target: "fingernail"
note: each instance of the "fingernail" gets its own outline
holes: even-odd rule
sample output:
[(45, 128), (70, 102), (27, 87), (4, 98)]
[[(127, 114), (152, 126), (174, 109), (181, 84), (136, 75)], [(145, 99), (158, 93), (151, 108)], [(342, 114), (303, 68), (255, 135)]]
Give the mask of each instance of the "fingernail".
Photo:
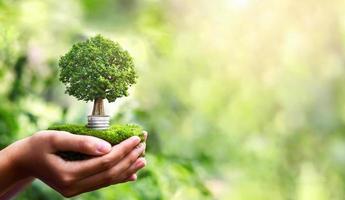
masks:
[(139, 143), (136, 147), (136, 149), (141, 150), (143, 147), (144, 146), (143, 143)]
[(132, 138), (131, 136), (131, 140), (134, 142), (140, 142), (141, 139), (137, 136), (133, 136)]
[(100, 153), (108, 153), (110, 151), (111, 147), (111, 145), (109, 143), (105, 142), (101, 142), (99, 143), (98, 143), (97, 147), (97, 151)]
[(137, 168), (140, 168), (145, 166), (146, 164), (146, 160), (144, 159), (140, 159), (138, 163), (136, 165)]
[(148, 136), (148, 132), (146, 131), (141, 132), (143, 133), (146, 138)]
[(134, 175), (133, 176), (131, 180), (132, 181), (136, 181), (137, 179), (137, 175), (136, 174)]

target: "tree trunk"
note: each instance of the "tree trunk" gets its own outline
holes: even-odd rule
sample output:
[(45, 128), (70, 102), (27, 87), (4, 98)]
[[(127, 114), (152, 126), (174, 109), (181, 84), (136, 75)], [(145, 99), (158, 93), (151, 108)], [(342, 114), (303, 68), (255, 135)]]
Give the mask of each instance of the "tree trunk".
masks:
[(103, 98), (96, 98), (94, 101), (93, 109), (92, 114), (94, 116), (103, 116), (105, 115), (104, 111), (104, 107)]

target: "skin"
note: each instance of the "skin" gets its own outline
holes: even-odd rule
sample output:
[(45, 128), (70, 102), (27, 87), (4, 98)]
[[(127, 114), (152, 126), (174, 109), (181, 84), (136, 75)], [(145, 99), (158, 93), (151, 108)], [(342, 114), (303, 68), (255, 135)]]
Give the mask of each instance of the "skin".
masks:
[[(131, 181), (135, 181), (137, 178), (136, 172), (146, 165), (146, 160), (140, 156), (145, 150), (145, 143), (140, 143), (140, 138), (136, 136), (130, 138), (113, 147), (107, 142), (98, 138), (90, 136), (75, 135), (67, 132), (59, 131), (43, 131), (37, 133), (30, 137), (18, 141), (0, 151), (0, 171), (1, 175), (0, 182), (0, 200), (8, 199), (21, 190), (28, 184), (32, 182), (36, 177), (57, 191), (65, 197), (71, 197), (86, 192), (95, 190), (115, 184)], [(59, 151), (73, 151), (95, 156), (95, 157), (87, 160), (79, 161), (66, 161), (54, 154)], [(145, 140), (148, 134), (145, 131)]]

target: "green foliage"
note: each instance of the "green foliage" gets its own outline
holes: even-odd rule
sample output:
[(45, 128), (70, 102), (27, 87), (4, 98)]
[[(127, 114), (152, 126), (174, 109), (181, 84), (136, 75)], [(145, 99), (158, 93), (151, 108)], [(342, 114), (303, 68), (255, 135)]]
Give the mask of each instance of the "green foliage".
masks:
[(10, 109), (11, 104), (7, 104), (9, 105), (0, 105), (0, 149), (4, 148), (5, 147), (9, 144), (11, 143), (11, 142), (14, 138), (15, 134), (18, 130), (19, 126), (18, 122), (16, 119), (18, 116), (18, 110), (14, 110)]
[(66, 131), (74, 134), (83, 135), (87, 135), (97, 137), (107, 141), (113, 145), (117, 144), (126, 139), (132, 136), (139, 136), (143, 141), (143, 135), (142, 131), (143, 131), (142, 127), (133, 124), (121, 125), (114, 125), (109, 128), (110, 129), (102, 130), (96, 130), (85, 127), (85, 125), (68, 124), (65, 124), (61, 125), (55, 125), (51, 126), (47, 129), (52, 130)]
[(71, 50), (61, 58), (59, 62), (60, 70), (60, 79), (66, 86), (66, 92), (70, 95), (75, 96), (78, 100), (91, 101), (97, 98), (108, 99), (109, 102), (114, 102), (117, 98), (128, 95), (127, 89), (134, 83), (137, 76), (134, 67), (133, 59), (132, 58), (127, 51), (123, 50), (119, 44), (104, 38), (100, 34), (85, 41), (74, 44)]

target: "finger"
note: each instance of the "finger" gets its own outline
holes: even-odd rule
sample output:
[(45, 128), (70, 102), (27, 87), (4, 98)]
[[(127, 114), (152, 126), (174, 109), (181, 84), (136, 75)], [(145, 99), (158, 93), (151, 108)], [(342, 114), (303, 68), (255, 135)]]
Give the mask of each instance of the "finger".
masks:
[(137, 179), (137, 174), (135, 173), (133, 174), (128, 178), (125, 180), (125, 182), (130, 181), (136, 181)]
[(144, 158), (139, 158), (135, 163), (131, 168), (124, 172), (123, 171), (123, 176), (127, 176), (127, 178), (122, 178), (122, 175), (118, 176), (118, 174), (114, 174), (115, 170), (111, 169), (98, 175), (95, 175), (95, 177), (88, 178), (79, 182), (75, 185), (78, 190), (79, 191), (75, 191), (76, 194), (93, 191), (111, 185), (119, 183), (123, 183), (129, 181), (133, 181), (137, 179), (137, 177), (136, 172), (145, 166), (146, 162), (139, 159), (143, 159)]
[(141, 132), (144, 134), (144, 141), (146, 141), (148, 136), (148, 132), (146, 131)]
[[(147, 131), (143, 131), (142, 133), (144, 134), (144, 143), (146, 144), (147, 139), (148, 135)], [(146, 149), (145, 149), (142, 154), (141, 156), (145, 157), (146, 151)]]
[(121, 174), (120, 178), (120, 182), (126, 182), (127, 179), (131, 178), (131, 174), (132, 175), (138, 171), (140, 169), (146, 166), (147, 162), (146, 162), (145, 158), (141, 158), (143, 157), (139, 158), (138, 158), (135, 163), (132, 164), (126, 171), (126, 172)]
[(131, 181), (136, 181), (137, 179), (137, 174), (135, 173), (131, 175), (124, 180), (119, 182), (119, 183), (123, 183)]
[[(120, 174), (125, 171), (129, 168), (131, 167), (131, 165), (137, 161), (139, 156), (144, 152), (145, 148), (145, 143), (140, 143), (132, 152), (118, 163), (115, 167), (118, 173), (119, 174)], [(122, 178), (129, 176), (129, 174), (126, 176)]]
[[(141, 168), (145, 166), (146, 163), (140, 164), (143, 161), (139, 161), (139, 164), (135, 164), (135, 166), (131, 168), (130, 167), (139, 159), (137, 159), (143, 150), (143, 146), (142, 144), (140, 148), (136, 148), (127, 156), (120, 161), (120, 163), (109, 169), (102, 172), (86, 178), (80, 181), (76, 184), (76, 188), (80, 188), (84, 193), (84, 191), (88, 191), (91, 189), (103, 187), (108, 186), (112, 184), (121, 182), (122, 181), (127, 177), (134, 173)], [(131, 171), (128, 171), (129, 167)]]
[(140, 138), (136, 136), (134, 136), (116, 145), (115, 145), (109, 153), (103, 156), (90, 159), (81, 161), (75, 161), (66, 163), (66, 166), (72, 174), (80, 179), (81, 179), (94, 175), (103, 171), (111, 168), (119, 162), (137, 146), (140, 142)]
[(72, 133), (61, 131), (56, 131), (52, 134), (51, 143), (53, 148), (55, 152), (53, 153), (56, 153), (56, 151), (69, 151), (78, 152), (89, 155), (103, 155), (111, 151), (111, 144), (101, 139), (91, 136), (87, 136), (71, 134)]

